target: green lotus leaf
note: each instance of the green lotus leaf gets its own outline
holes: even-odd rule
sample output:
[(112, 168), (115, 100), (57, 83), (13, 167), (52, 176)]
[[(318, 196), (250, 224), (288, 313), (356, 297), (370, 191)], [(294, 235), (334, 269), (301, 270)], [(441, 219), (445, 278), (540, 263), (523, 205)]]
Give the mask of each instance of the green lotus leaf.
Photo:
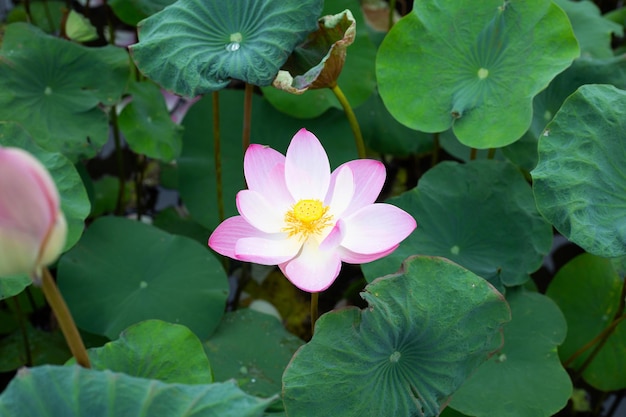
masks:
[(477, 2), (441, 2), (429, 0), (416, 2), (411, 13), (402, 18), (390, 31), (381, 45), (376, 62), (376, 68), (380, 94), (390, 112), (402, 123), (412, 128), (427, 132), (442, 132), (452, 127), (455, 134), (462, 143), (475, 148), (501, 147), (519, 139), (530, 126), (532, 115), (532, 98), (547, 86), (551, 79), (569, 66), (578, 53), (577, 43), (568, 19), (564, 12), (550, 0), (492, 0)]
[(549, 417), (565, 406), (572, 393), (572, 382), (560, 362), (556, 349), (563, 341), (567, 332), (567, 326), (562, 313), (554, 302), (547, 297), (540, 294), (517, 289), (507, 292), (507, 300), (510, 306), (512, 318), (510, 322), (504, 325), (504, 346), (500, 351), (478, 369), (454, 395), (449, 406), (470, 416), (493, 417)]
[(485, 361), (502, 343), (501, 326), (510, 319), (509, 309), (501, 294), (485, 281), (465, 269), (442, 258), (415, 257), (407, 260), (400, 273), (378, 279), (367, 286), (362, 296), (370, 306), (363, 310), (353, 307), (324, 314), (317, 322), (312, 340), (297, 351), (283, 376), (283, 399), (287, 415), (315, 417), (324, 417), (436, 416), (449, 398), (479, 365)]
[(186, 237), (174, 236), (146, 224), (122, 218), (102, 217), (92, 223), (76, 246), (61, 257), (58, 266), (58, 285), (79, 327), (90, 332), (116, 339), (121, 331), (133, 324), (148, 319), (158, 319), (187, 326), (202, 339), (208, 337), (218, 325), (223, 314), (228, 291), (228, 283), (220, 262), (202, 245)]
[(121, 373), (88, 369), (77, 366), (45, 366), (21, 369), (0, 397), (0, 415), (5, 416), (36, 417), (84, 417), (135, 416), (200, 417), (258, 417), (276, 398), (262, 399), (250, 396), (241, 391), (233, 381), (203, 385), (168, 384), (160, 381), (134, 377)]
[(23, 149), (35, 156), (49, 172), (52, 177), (59, 192), (61, 200), (61, 208), (67, 221), (68, 229), (64, 250), (68, 250), (78, 241), (84, 230), (84, 222), (90, 211), (90, 202), (81, 178), (74, 166), (63, 154), (56, 152), (49, 152), (38, 146), (30, 135), (16, 122), (0, 122), (0, 146), (15, 147)]
[(46, 1), (32, 1), (29, 5), (30, 13), (26, 13), (25, 4), (16, 4), (7, 16), (7, 23), (14, 23), (19, 22), (30, 23), (38, 27), (47, 33), (55, 34), (60, 30), (64, 12), (67, 8), (66, 1), (48, 0)]
[(66, 36), (70, 39), (79, 42), (86, 42), (98, 39), (97, 29), (93, 26), (87, 17), (73, 10), (70, 10), (65, 25)]
[[(210, 229), (214, 229), (220, 222), (217, 209), (214, 152), (212, 137), (208, 132), (212, 132), (212, 118), (206, 116), (212, 114), (213, 104), (211, 97), (205, 97), (196, 103), (190, 110), (183, 121), (184, 130), (182, 155), (177, 160), (179, 171), (179, 190), (185, 204), (195, 221)], [(258, 95), (254, 95), (252, 105), (251, 142), (270, 146), (284, 154), (294, 134), (304, 126), (316, 135), (324, 146), (333, 167), (357, 157), (351, 131), (344, 114), (333, 109), (320, 118), (306, 121), (292, 118), (276, 110), (269, 102)], [(243, 153), (241, 143), (241, 132), (237, 129), (222, 129), (221, 138), (221, 147), (223, 182), (223, 196), (225, 204), (225, 216), (229, 217), (237, 214), (236, 203), (236, 193), (246, 186), (243, 176)], [(227, 89), (219, 93), (221, 117), (221, 126), (241, 126), (243, 119), (241, 109), (244, 99), (242, 90)]]
[(320, 18), (318, 30), (310, 34), (305, 41), (294, 50), (273, 82), (273, 87), (295, 94), (301, 94), (309, 89), (330, 88), (335, 86), (345, 62), (347, 47), (353, 43), (356, 33), (356, 22), (349, 9), (339, 14), (326, 16)]
[[(361, 9), (360, 2), (356, 0), (336, 0), (325, 2), (322, 15), (335, 15), (346, 9), (350, 9), (356, 24), (356, 31), (354, 42), (350, 47), (342, 70), (337, 83), (353, 108), (359, 107), (376, 89), (376, 80), (374, 66), (376, 48), (368, 36), (366, 25)], [(341, 105), (330, 89), (307, 90), (304, 94), (296, 95), (271, 87), (262, 88), (264, 97), (277, 109), (293, 117), (302, 118), (315, 118), (321, 115), (331, 108), (342, 109)], [(316, 57), (317, 61), (310, 64), (309, 68), (318, 63), (321, 58), (328, 50)]]
[(498, 288), (522, 284), (529, 279), (529, 274), (537, 270), (551, 247), (552, 229), (537, 211), (531, 189), (522, 174), (511, 163), (492, 160), (477, 160), (466, 164), (443, 162), (430, 169), (421, 178), (417, 187), (389, 201), (410, 213), (417, 221), (418, 227), (393, 253), (384, 258), (362, 266), (366, 278), (370, 280), (397, 270), (404, 258), (416, 254), (421, 254), (446, 257), (488, 280)]
[(612, 35), (620, 37), (624, 34), (622, 26), (602, 16), (599, 8), (591, 1), (585, 0), (581, 1), (561, 0), (554, 0), (556, 4), (562, 8), (567, 14), (570, 21), (579, 44), (582, 57), (610, 58), (614, 56), (611, 45)]
[[(68, 348), (67, 343), (61, 331), (47, 331), (34, 327), (28, 322), (24, 329), (18, 329), (7, 335), (3, 335), (0, 339), (0, 372), (7, 372), (15, 370), (25, 366), (29, 366), (51, 364), (56, 364), (61, 365), (71, 357), (71, 353)], [(28, 342), (29, 356), (25, 353), (24, 336), (24, 331), (27, 333)]]
[(145, 154), (146, 156), (168, 162), (178, 157), (182, 147), (182, 127), (173, 122), (167, 109), (163, 95), (157, 86), (149, 82), (132, 83), (129, 91), (132, 96), (132, 102), (125, 106), (118, 118), (120, 128), (130, 148), (137, 153)]
[(109, 126), (107, 114), (99, 108), (99, 104), (111, 105), (118, 101), (126, 85), (129, 74), (128, 55), (123, 49), (112, 46), (97, 48), (87, 48), (71, 42), (47, 35), (35, 27), (24, 23), (16, 23), (7, 26), (0, 54), (0, 120), (13, 121), (22, 124), (39, 145), (46, 150), (60, 152), (74, 162), (81, 156), (92, 157), (108, 139)]
[(626, 223), (623, 218), (626, 211), (626, 180), (623, 167), (626, 156), (625, 140), (626, 122), (623, 116), (626, 111), (626, 92), (609, 85), (584, 85), (567, 99), (539, 140), (539, 163), (532, 172), (533, 186), (538, 209), (563, 235), (589, 252), (600, 256), (611, 257), (626, 255)]
[(529, 129), (520, 140), (506, 147), (502, 151), (509, 159), (529, 172), (537, 165), (537, 143), (542, 132), (558, 111), (567, 97), (576, 91), (576, 89), (585, 84), (612, 84), (621, 89), (626, 89), (626, 55), (602, 59), (583, 57), (575, 60), (571, 66), (555, 78), (546, 89), (533, 99), (533, 120)]
[(322, 5), (321, 0), (271, 0), (262, 2), (250, 0), (224, 2), (196, 0), (179, 0), (139, 23), (139, 43), (130, 47), (133, 58), (142, 72), (165, 88), (183, 96), (192, 97), (226, 87), (233, 78), (255, 85), (262, 86), (271, 84), (277, 73), (292, 51), (310, 32), (315, 30)]
[[(88, 354), (93, 369), (108, 370), (115, 372), (122, 372), (128, 375), (150, 379), (157, 379), (164, 382), (187, 384), (207, 384), (213, 382), (210, 364), (199, 339), (187, 327), (158, 320), (147, 320), (131, 326), (122, 332), (117, 340), (107, 343), (101, 347), (89, 349)], [(67, 364), (73, 364), (77, 361), (73, 358)]]
[(14, 275), (16, 276), (2, 277), (0, 279), (0, 300), (2, 300), (16, 295), (20, 293), (27, 287), (32, 283), (32, 279), (26, 275)]
[(251, 395), (264, 396), (270, 396), (280, 392), (282, 373), (296, 351), (303, 343), (300, 339), (286, 331), (284, 326), (274, 317), (249, 309), (243, 309), (226, 314), (217, 330), (204, 344), (207, 356), (213, 365), (213, 370), (216, 381), (224, 381), (233, 378), (237, 380), (239, 387)]
[[(558, 304), (567, 320), (568, 326), (567, 338), (559, 350), (560, 357), (564, 361), (597, 336), (610, 324), (619, 309), (623, 280), (616, 272), (610, 260), (589, 254), (583, 254), (573, 259), (560, 269), (550, 284), (546, 293), (550, 297)], [(585, 381), (597, 389), (605, 391), (611, 391), (626, 388), (626, 322), (622, 322), (616, 328), (582, 374)], [(570, 366), (577, 370), (589, 357), (590, 353), (594, 350), (595, 346), (578, 357)]]
[(111, 7), (115, 14), (120, 20), (129, 25), (135, 26), (142, 20), (158, 12), (167, 6), (175, 2), (175, 0), (110, 0), (106, 3)]

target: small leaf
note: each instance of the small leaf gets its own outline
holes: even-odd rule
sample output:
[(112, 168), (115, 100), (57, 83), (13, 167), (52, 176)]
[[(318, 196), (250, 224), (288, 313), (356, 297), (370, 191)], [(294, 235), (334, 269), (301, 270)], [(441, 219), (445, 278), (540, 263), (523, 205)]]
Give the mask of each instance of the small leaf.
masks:
[[(610, 324), (619, 308), (621, 291), (623, 281), (612, 266), (611, 260), (588, 254), (583, 254), (573, 259), (560, 269), (550, 284), (546, 293), (550, 297), (558, 304), (567, 320), (568, 328), (567, 338), (559, 350), (560, 357), (564, 361), (597, 336)], [(626, 322), (622, 322), (609, 337), (606, 343), (583, 372), (584, 380), (597, 389), (604, 391), (611, 391), (626, 388)], [(593, 346), (575, 360), (570, 366), (577, 370), (585, 362), (596, 346)]]
[(460, 142), (471, 147), (483, 149), (503, 146), (512, 143), (521, 137), (530, 125), (532, 117), (532, 99), (560, 72), (567, 68), (579, 52), (569, 21), (563, 11), (550, 0), (492, 0), (477, 2), (441, 2), (429, 0), (415, 3), (412, 11), (395, 24), (381, 44), (376, 61), (376, 68), (380, 94), (390, 112), (402, 123), (414, 129), (429, 132), (441, 132), (452, 128)]
[(142, 21), (139, 25), (140, 42), (130, 47), (133, 58), (142, 72), (165, 88), (181, 95), (192, 97), (225, 88), (233, 78), (260, 86), (269, 85), (295, 46), (305, 38), (308, 33), (314, 30), (322, 5), (321, 0), (273, 0), (260, 2), (252, 0), (221, 2), (194, 0), (180, 0)]
[(87, 18), (71, 9), (67, 17), (65, 29), (68, 38), (78, 42), (87, 42), (98, 38), (98, 34), (96, 29)]
[(32, 283), (32, 279), (26, 275), (18, 275), (16, 276), (4, 277), (0, 278), (0, 300), (2, 300), (16, 295), (20, 293), (27, 287)]
[[(101, 347), (89, 349), (88, 353), (92, 368), (117, 372), (122, 372), (128, 375), (150, 379), (157, 379), (164, 382), (187, 384), (207, 384), (213, 382), (211, 368), (201, 343), (197, 336), (184, 326), (165, 322), (158, 320), (147, 320), (131, 326), (122, 332), (117, 340), (107, 343)], [(67, 363), (74, 364), (76, 360), (72, 359)]]
[(453, 263), (440, 258), (416, 257), (407, 260), (399, 274), (378, 279), (366, 287), (363, 297), (370, 306), (362, 311), (353, 307), (324, 314), (317, 322), (313, 339), (295, 354), (283, 377), (283, 397), (287, 415), (310, 417), (436, 416), (449, 397), (502, 342), (501, 327), (510, 317), (508, 308), (501, 294), (479, 277)]
[(175, 2), (175, 0), (110, 0), (106, 3), (111, 7), (115, 14), (120, 20), (129, 25), (136, 26), (140, 21), (161, 10), (167, 6)]
[(507, 300), (511, 308), (512, 320), (504, 326), (504, 347), (487, 362), (480, 366), (477, 370), (452, 398), (449, 406), (470, 416), (493, 417), (550, 417), (566, 405), (572, 393), (572, 383), (567, 373), (562, 366), (556, 351), (556, 346), (562, 343), (568, 330), (563, 315), (555, 304), (547, 297), (537, 293), (527, 292), (518, 289), (507, 293)]
[(99, 48), (89, 48), (45, 34), (29, 24), (17, 23), (7, 26), (0, 53), (0, 120), (20, 122), (42, 148), (50, 151), (61, 152), (74, 162), (81, 156), (92, 157), (107, 140), (109, 128), (107, 115), (99, 108), (99, 104), (111, 105), (118, 101), (125, 87), (129, 75), (128, 56), (123, 49), (111, 46)]
[(335, 86), (345, 62), (347, 49), (354, 41), (356, 33), (356, 22), (349, 9), (339, 14), (320, 18), (318, 30), (310, 34), (304, 43), (296, 48), (276, 77), (273, 83), (273, 87), (295, 94), (300, 94), (309, 89), (330, 88)]
[(64, 367), (52, 366), (21, 369), (0, 397), (0, 415), (7, 416), (34, 417), (84, 417), (135, 416), (200, 417), (258, 417), (273, 402), (275, 398), (263, 399), (250, 396), (241, 391), (234, 382), (230, 382), (201, 385), (169, 384), (159, 381), (129, 376), (125, 374), (83, 368), (79, 366)]
[(133, 151), (143, 154), (149, 157), (168, 162), (178, 157), (182, 147), (182, 127), (172, 121), (166, 106), (164, 98), (157, 86), (149, 82), (132, 83), (129, 92), (132, 96), (132, 102), (125, 106), (119, 117), (119, 126), (126, 140)]
[(158, 319), (187, 326), (200, 337), (205, 338), (214, 331), (222, 317), (228, 292), (228, 283), (224, 272), (218, 260), (200, 244), (188, 238), (171, 235), (151, 226), (122, 218), (102, 217), (92, 223), (78, 244), (61, 258), (58, 267), (58, 284), (79, 327), (90, 332), (116, 339), (121, 331), (133, 324), (148, 319)]
[(539, 163), (532, 173), (534, 191), (538, 209), (563, 235), (589, 252), (604, 257), (626, 256), (626, 223), (623, 216), (626, 211), (626, 179), (623, 168), (626, 152), (625, 141), (626, 121), (623, 116), (626, 112), (626, 92), (609, 85), (584, 85), (569, 97), (546, 129), (539, 141)]

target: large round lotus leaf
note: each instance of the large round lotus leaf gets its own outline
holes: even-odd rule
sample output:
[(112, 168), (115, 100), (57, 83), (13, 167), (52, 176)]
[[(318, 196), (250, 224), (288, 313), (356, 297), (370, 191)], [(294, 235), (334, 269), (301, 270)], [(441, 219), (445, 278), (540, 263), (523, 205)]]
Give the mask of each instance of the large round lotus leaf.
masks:
[(295, 354), (283, 377), (283, 398), (287, 414), (295, 416), (375, 417), (386, 416), (436, 416), (449, 397), (502, 342), (501, 325), (509, 319), (510, 313), (504, 298), (487, 282), (455, 264), (440, 258), (416, 257), (408, 260), (399, 274), (379, 279), (368, 285), (362, 295), (370, 307), (363, 310), (353, 307), (325, 314), (317, 321), (313, 339)]
[(626, 92), (609, 85), (584, 85), (569, 97), (546, 129), (539, 141), (539, 163), (532, 172), (534, 193), (539, 210), (563, 235), (589, 252), (604, 257), (614, 257), (626, 254), (626, 178), (624, 164), (626, 157), (626, 118)]
[[(212, 230), (220, 223), (216, 200), (216, 187), (213, 138), (212, 137), (212, 116), (213, 106), (211, 97), (207, 97), (194, 104), (183, 121), (184, 128), (182, 156), (177, 160), (179, 171), (179, 190), (186, 206), (196, 221)], [(334, 110), (325, 114), (322, 118), (305, 121), (292, 118), (276, 110), (265, 100), (255, 94), (252, 105), (251, 142), (270, 146), (284, 154), (294, 134), (304, 126), (316, 135), (324, 146), (332, 165), (335, 166), (357, 157), (353, 136), (344, 114)], [(219, 93), (221, 121), (221, 143), (224, 204), (226, 217), (237, 215), (235, 200), (236, 193), (245, 187), (243, 175), (243, 153), (240, 127), (243, 121), (242, 105), (244, 101), (243, 90), (224, 90)]]
[(592, 1), (586, 0), (581, 1), (561, 0), (554, 0), (556, 4), (566, 12), (570, 21), (579, 44), (582, 56), (588, 56), (600, 58), (610, 58), (614, 56), (611, 46), (612, 35), (619, 37), (623, 36), (623, 27), (620, 25), (602, 16), (599, 8)]
[(133, 324), (148, 319), (158, 319), (187, 326), (202, 339), (208, 337), (218, 325), (222, 316), (228, 292), (228, 283), (221, 264), (201, 245), (186, 237), (174, 236), (146, 224), (121, 218), (103, 217), (91, 224), (78, 244), (61, 258), (58, 267), (58, 284), (79, 327), (90, 332), (116, 339), (121, 331)]
[(71, 248), (79, 239), (83, 232), (84, 226), (84, 221), (90, 212), (91, 205), (86, 191), (80, 176), (73, 165), (63, 154), (56, 152), (49, 152), (44, 150), (36, 144), (32, 137), (19, 125), (13, 122), (0, 122), (0, 146), (17, 147), (26, 150), (38, 159), (50, 173), (59, 192), (61, 200), (61, 208), (65, 216), (68, 226), (65, 250)]
[(470, 416), (491, 417), (550, 417), (566, 405), (572, 393), (572, 384), (567, 372), (563, 369), (555, 348), (564, 341), (567, 329), (563, 315), (555, 304), (549, 298), (537, 293), (519, 290), (508, 292), (507, 297), (511, 310), (512, 320), (504, 326), (504, 347), (487, 362), (480, 366), (476, 372), (453, 396), (449, 406)]
[(611, 84), (621, 89), (626, 89), (626, 54), (606, 59), (586, 58), (577, 58), (569, 68), (552, 80), (548, 87), (533, 99), (533, 120), (529, 129), (520, 140), (504, 148), (503, 153), (513, 162), (530, 172), (537, 164), (537, 142), (546, 126), (558, 111), (567, 97), (576, 91), (576, 89), (585, 84)]
[(83, 368), (78, 366), (64, 367), (46, 365), (33, 368), (22, 368), (0, 397), (0, 415), (5, 416), (36, 417), (105, 417), (113, 416), (196, 417), (258, 417), (274, 399), (262, 399), (250, 396), (241, 391), (233, 381), (202, 385), (169, 384), (160, 381), (134, 377), (124, 374)]
[(503, 284), (508, 286), (519, 285), (528, 280), (530, 274), (540, 267), (544, 256), (551, 249), (552, 229), (536, 210), (531, 188), (517, 169), (509, 163), (492, 160), (478, 160), (465, 164), (444, 161), (428, 171), (421, 179), (417, 187), (390, 201), (410, 213), (417, 221), (418, 227), (392, 254), (375, 262), (362, 265), (365, 276), (369, 280), (395, 272), (406, 257), (416, 254), (422, 254), (446, 257), (488, 280), (499, 287)]
[[(335, 0), (324, 2), (323, 15), (330, 15), (339, 13), (347, 9), (351, 10), (353, 16), (356, 21), (356, 35), (353, 43), (348, 47), (344, 66), (338, 79), (337, 83), (354, 109), (361, 104), (374, 92), (376, 85), (375, 70), (374, 66), (376, 49), (368, 35), (360, 4), (358, 0)], [(303, 118), (314, 118), (320, 116), (330, 108), (342, 109), (341, 104), (330, 89), (309, 90), (300, 95), (291, 94), (273, 87), (264, 87), (262, 92), (269, 102), (279, 110), (294, 117)]]
[(237, 380), (239, 386), (249, 394), (261, 396), (270, 396), (280, 392), (283, 371), (295, 352), (303, 343), (300, 339), (286, 331), (283, 325), (274, 317), (253, 310), (243, 309), (231, 313), (227, 313), (215, 333), (204, 344), (207, 356), (212, 364), (215, 381), (224, 381), (233, 378)]
[(74, 162), (81, 156), (92, 157), (108, 139), (109, 128), (107, 115), (98, 104), (112, 105), (118, 100), (124, 89), (129, 76), (128, 55), (123, 49), (111, 46), (99, 48), (89, 48), (45, 34), (33, 26), (21, 22), (7, 26), (0, 52), (0, 120), (15, 121), (22, 124), (41, 147), (48, 150), (61, 152)]
[(476, 2), (449, 1), (443, 2), (428, 0), (415, 3), (412, 12), (401, 19), (391, 30), (380, 47), (376, 63), (380, 94), (392, 114), (402, 123), (412, 128), (428, 132), (443, 132), (452, 126), (455, 134), (463, 144), (477, 148), (501, 147), (519, 139), (530, 126), (532, 115), (532, 98), (549, 84), (552, 78), (569, 66), (578, 53), (577, 43), (568, 19), (564, 12), (550, 0), (491, 0)]
[[(599, 334), (610, 324), (619, 308), (621, 291), (623, 281), (612, 266), (610, 260), (589, 254), (583, 254), (573, 259), (559, 270), (546, 293), (558, 304), (567, 320), (568, 328), (567, 338), (558, 351), (563, 362)], [(610, 336), (608, 340), (583, 373), (583, 378), (591, 385), (600, 390), (611, 391), (626, 388), (626, 322), (621, 322)], [(571, 366), (576, 370), (585, 362), (595, 347), (595, 345), (576, 359)]]
[(139, 36), (140, 42), (130, 47), (133, 58), (141, 71), (165, 88), (181, 95), (190, 97), (225, 88), (233, 78), (261, 86), (269, 85), (293, 49), (310, 32), (315, 30), (322, 5), (321, 0), (248, 0), (228, 1), (180, 0), (139, 23)]
[[(147, 320), (131, 326), (122, 332), (117, 340), (107, 343), (101, 347), (89, 349), (88, 354), (93, 369), (108, 370), (115, 372), (122, 372), (128, 375), (150, 379), (157, 379), (164, 382), (187, 384), (207, 384), (213, 382), (213, 378), (210, 365), (200, 341), (197, 336), (184, 326), (165, 322), (158, 320)], [(74, 364), (76, 359), (72, 359), (67, 363)]]
[(182, 146), (182, 127), (173, 121), (167, 109), (163, 95), (157, 86), (150, 82), (132, 83), (129, 91), (132, 96), (132, 102), (125, 106), (118, 118), (120, 128), (130, 148), (136, 152), (165, 162), (169, 162), (179, 156)]

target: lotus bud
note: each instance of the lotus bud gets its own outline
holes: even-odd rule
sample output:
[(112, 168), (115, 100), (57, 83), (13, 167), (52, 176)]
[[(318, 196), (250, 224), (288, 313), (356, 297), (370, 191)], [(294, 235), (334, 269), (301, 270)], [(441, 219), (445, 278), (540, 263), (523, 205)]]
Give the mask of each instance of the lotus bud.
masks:
[(27, 274), (34, 278), (39, 276), (41, 268), (53, 262), (57, 259), (64, 247), (67, 233), (67, 224), (60, 207), (59, 193), (50, 175), (41, 163), (29, 153), (17, 148), (0, 147), (0, 277), (22, 274)]

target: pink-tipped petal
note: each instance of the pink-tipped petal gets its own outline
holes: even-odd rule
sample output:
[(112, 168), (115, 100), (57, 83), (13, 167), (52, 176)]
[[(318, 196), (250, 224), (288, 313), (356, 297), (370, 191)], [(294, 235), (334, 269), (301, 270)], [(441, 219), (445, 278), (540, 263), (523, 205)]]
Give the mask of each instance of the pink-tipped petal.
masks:
[(310, 132), (305, 129), (300, 129), (293, 138), (286, 153), (285, 168), (285, 175), (287, 187), (293, 197), (297, 201), (303, 199), (316, 199), (324, 201), (329, 187), (330, 179), (330, 165), (325, 151), (318, 139)]
[(329, 207), (329, 214), (336, 218), (340, 217), (351, 204), (355, 190), (354, 187), (354, 181), (352, 171), (348, 166), (344, 165), (340, 169), (336, 170), (336, 173), (331, 180), (332, 193), (329, 192), (329, 197), (326, 203)]
[(274, 180), (269, 176), (276, 165), (285, 163), (285, 156), (270, 147), (256, 144), (251, 144), (246, 151), (244, 158), (244, 173), (247, 185), (250, 190), (258, 191), (262, 194), (268, 194), (274, 187)]
[(371, 262), (384, 257), (392, 253), (400, 245), (395, 245), (390, 248), (382, 252), (371, 254), (360, 254), (349, 250), (343, 247), (337, 248), (338, 253), (343, 262), (354, 264), (361, 264)]
[(338, 255), (335, 251), (321, 251), (314, 240), (309, 240), (303, 247), (301, 253), (295, 258), (284, 265), (280, 265), (283, 272), (288, 279), (296, 286), (302, 290), (309, 292), (319, 292), (328, 288), (334, 281), (338, 275), (341, 267), (341, 261)]
[(367, 206), (361, 209), (344, 219), (345, 223), (345, 235), (341, 245), (349, 250), (362, 255), (370, 255), (385, 252), (405, 239), (416, 227), (416, 223), (412, 216), (394, 205), (381, 203)]
[(343, 167), (349, 167), (353, 174), (354, 190), (350, 205), (344, 212), (344, 216), (352, 213), (366, 206), (375, 202), (381, 191), (386, 178), (386, 171), (384, 165), (379, 161), (367, 159), (360, 159), (345, 163), (338, 167), (333, 173), (331, 177), (331, 188), (335, 185), (337, 176)]
[(263, 196), (256, 191), (248, 190), (243, 190), (238, 192), (236, 198), (236, 202), (239, 213), (246, 219), (246, 221), (256, 228), (267, 233), (280, 233), (284, 227), (284, 214), (286, 210), (281, 211), (275, 207)]
[(263, 237), (252, 237), (239, 239), (236, 244), (235, 249), (236, 258), (243, 261), (266, 265), (277, 265), (289, 261), (297, 255), (302, 245), (295, 239), (288, 239), (285, 234), (281, 236)]
[(240, 239), (248, 237), (262, 237), (267, 235), (253, 227), (241, 216), (236, 216), (227, 219), (219, 225), (211, 235), (208, 242), (209, 247), (221, 255), (236, 259), (235, 250), (236, 243)]

